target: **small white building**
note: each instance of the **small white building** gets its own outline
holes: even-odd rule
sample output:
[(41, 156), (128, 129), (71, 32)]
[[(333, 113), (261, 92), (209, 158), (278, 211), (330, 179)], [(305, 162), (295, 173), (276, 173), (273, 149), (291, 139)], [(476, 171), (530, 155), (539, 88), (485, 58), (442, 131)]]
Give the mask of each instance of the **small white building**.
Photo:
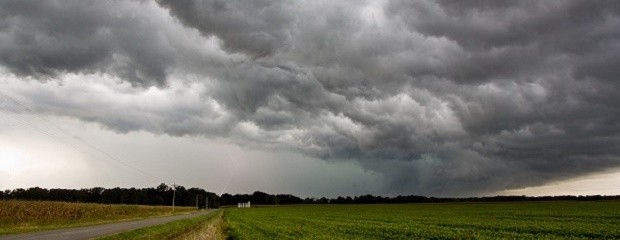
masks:
[(250, 208), (251, 206), (251, 204), (249, 200), (247, 203), (238, 203), (238, 208)]

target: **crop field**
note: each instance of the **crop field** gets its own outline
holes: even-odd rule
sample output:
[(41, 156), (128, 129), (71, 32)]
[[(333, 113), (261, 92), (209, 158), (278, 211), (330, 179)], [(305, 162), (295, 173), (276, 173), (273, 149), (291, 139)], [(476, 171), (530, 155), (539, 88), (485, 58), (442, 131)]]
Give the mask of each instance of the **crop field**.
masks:
[[(0, 235), (32, 231), (52, 229), (66, 227), (81, 226), (123, 220), (143, 218), (153, 216), (168, 215), (172, 214), (172, 207), (162, 206), (120, 205), (93, 204), (79, 203), (55, 202), (28, 201), (0, 201)], [(175, 213), (194, 211), (195, 208), (186, 207), (184, 208), (176, 207)]]
[(308, 205), (230, 209), (226, 209), (224, 215), (228, 229), (228, 235), (233, 239), (602, 239), (620, 239), (620, 202), (615, 201), (599, 202), (537, 202), (424, 204), (365, 205)]

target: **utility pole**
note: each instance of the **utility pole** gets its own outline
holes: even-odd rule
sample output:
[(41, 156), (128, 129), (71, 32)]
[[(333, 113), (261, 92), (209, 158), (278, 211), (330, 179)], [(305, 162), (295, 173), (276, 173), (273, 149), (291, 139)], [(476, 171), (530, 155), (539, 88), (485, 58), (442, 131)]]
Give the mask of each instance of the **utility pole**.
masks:
[(196, 195), (196, 207), (198, 210), (198, 205), (199, 195)]
[(174, 212), (175, 205), (176, 189), (176, 184), (173, 184), (173, 192), (172, 207), (172, 212)]
[(206, 201), (205, 206), (205, 210), (208, 210), (208, 196), (205, 196)]

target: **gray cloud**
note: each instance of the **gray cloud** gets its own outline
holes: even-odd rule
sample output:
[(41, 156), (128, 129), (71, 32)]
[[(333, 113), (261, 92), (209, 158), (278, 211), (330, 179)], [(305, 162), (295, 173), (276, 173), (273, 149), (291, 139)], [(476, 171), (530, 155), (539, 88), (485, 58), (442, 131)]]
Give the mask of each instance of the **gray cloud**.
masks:
[(175, 52), (167, 43), (165, 37), (158, 33), (158, 20), (140, 12), (141, 5), (136, 2), (64, 1), (2, 1), (0, 14), (3, 24), (0, 36), (0, 62), (15, 73), (22, 75), (32, 75), (38, 78), (53, 77), (68, 72), (109, 72), (119, 76), (133, 83), (147, 86), (165, 84), (167, 68), (174, 67), (174, 59), (169, 56)]
[(199, 30), (206, 35), (215, 35), (223, 40), (224, 47), (228, 50), (235, 52), (239, 51), (257, 57), (271, 54), (277, 49), (285, 46), (288, 37), (293, 30), (290, 26), (295, 20), (291, 10), (293, 3), (288, 1), (255, 0), (235, 1), (214, 0), (210, 1), (196, 1), (188, 0), (178, 1), (162, 0), (157, 2), (162, 6), (167, 8), (183, 23)]
[[(91, 105), (56, 96), (46, 97), (24, 88), (20, 93), (42, 103), (41, 111), (99, 122), (118, 131), (145, 130), (162, 134), (226, 137), (241, 145), (263, 149), (292, 150), (330, 161), (354, 160), (366, 169), (381, 173), (386, 181), (385, 193), (449, 195), (483, 194), (510, 188), (532, 186), (620, 166), (620, 120), (618, 69), (614, 64), (620, 54), (620, 5), (614, 1), (398, 1), (315, 1), (308, 3), (281, 1), (162, 1), (156, 2), (48, 2), (42, 4), (26, 1), (1, 1), (0, 48), (0, 63), (12, 73), (37, 79), (48, 77), (62, 80), (66, 74), (106, 73), (137, 86), (157, 86), (167, 93), (160, 97), (163, 104), (144, 105), (145, 89), (129, 90), (108, 85), (116, 94), (102, 95), (96, 105), (109, 107), (98, 112), (88, 109)], [(135, 101), (120, 102), (109, 99), (124, 91), (136, 91)], [(134, 9), (146, 8), (143, 14), (132, 14)], [(41, 91), (67, 91), (60, 87)], [(129, 109), (136, 114), (118, 114)], [(82, 86), (87, 93), (95, 90)]]

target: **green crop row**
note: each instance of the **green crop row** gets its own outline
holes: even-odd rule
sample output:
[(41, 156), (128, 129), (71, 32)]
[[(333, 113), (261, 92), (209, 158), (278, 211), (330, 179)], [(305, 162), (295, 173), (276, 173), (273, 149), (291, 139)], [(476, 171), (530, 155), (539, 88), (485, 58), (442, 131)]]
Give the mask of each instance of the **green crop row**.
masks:
[(405, 204), (383, 205), (310, 205), (238, 209), (226, 209), (225, 214), (229, 236), (234, 239), (601, 239), (620, 239), (620, 202), (553, 202), (521, 203), (470, 203), (448, 204)]

